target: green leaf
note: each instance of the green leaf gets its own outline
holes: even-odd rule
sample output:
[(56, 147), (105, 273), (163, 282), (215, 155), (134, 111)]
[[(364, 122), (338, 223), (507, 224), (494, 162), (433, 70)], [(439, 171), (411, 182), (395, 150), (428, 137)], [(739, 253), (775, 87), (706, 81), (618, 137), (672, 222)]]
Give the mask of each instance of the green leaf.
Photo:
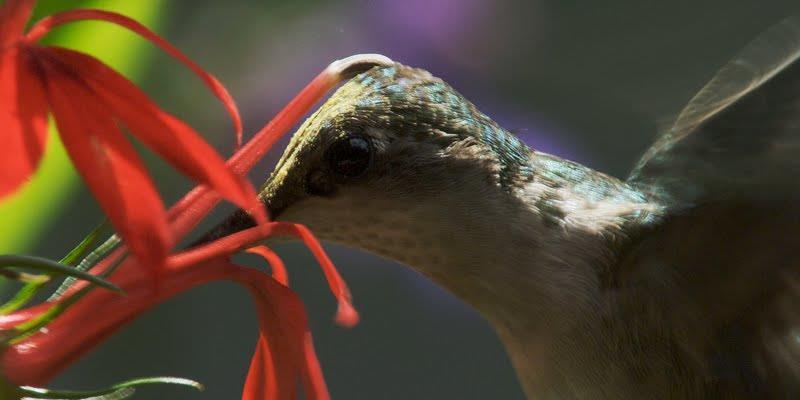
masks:
[(66, 265), (45, 258), (26, 255), (0, 255), (0, 268), (17, 268), (21, 267), (33, 269), (53, 274), (75, 277), (87, 281), (104, 288), (114, 291), (122, 293), (122, 290), (115, 285), (107, 281), (102, 278)]
[(0, 276), (13, 280), (28, 284), (43, 284), (49, 281), (50, 277), (46, 275), (40, 275), (27, 273), (25, 272), (12, 270), (8, 268), (0, 268)]
[(119, 383), (105, 389), (90, 391), (60, 391), (24, 386), (19, 388), (19, 392), (28, 398), (35, 399), (57, 399), (104, 400), (111, 400), (124, 399), (130, 397), (134, 392), (135, 388), (143, 385), (164, 384), (180, 385), (190, 387), (200, 391), (204, 390), (203, 385), (195, 381), (183, 378), (169, 377), (148, 377), (134, 379)]
[[(0, 331), (0, 343), (7, 342), (15, 343), (27, 337), (46, 325), (61, 314), (90, 291), (95, 286), (87, 285), (76, 292), (54, 304), (50, 308), (33, 318), (18, 325), (11, 330), (5, 331)], [(110, 275), (122, 262), (126, 258), (125, 254), (116, 259), (102, 275), (104, 277)]]
[[(21, 323), (10, 330), (4, 331), (0, 331), (0, 343), (15, 343), (20, 341), (47, 325), (51, 321), (60, 315), (95, 287), (91, 285), (87, 285), (71, 295), (54, 304), (45, 311), (31, 319)], [(111, 265), (106, 273), (109, 273), (118, 267), (125, 256), (118, 258), (115, 263)], [(87, 274), (86, 272), (78, 271), (81, 273)]]
[[(89, 253), (77, 264), (76, 269), (82, 271), (87, 271), (101, 260), (121, 243), (121, 241), (118, 236), (112, 234), (108, 239), (95, 249)], [(74, 285), (76, 278), (70, 277), (65, 280), (48, 299), (48, 301), (54, 301), (60, 299), (69, 288)], [(88, 239), (85, 239), (80, 243), (82, 244)]]
[[(96, 244), (101, 235), (105, 235), (111, 229), (107, 219), (99, 224), (74, 248), (64, 257), (60, 261), (61, 264), (70, 265), (75, 265), (81, 257), (95, 256), (90, 263), (85, 259), (75, 268), (79, 271), (88, 271), (104, 254), (112, 249), (101, 247), (89, 253), (89, 249)], [(0, 274), (12, 279), (20, 280), (27, 283), (15, 295), (14, 297), (0, 307), (0, 315), (5, 315), (17, 310), (29, 302), (45, 285), (45, 283), (49, 281), (50, 277), (46, 275), (32, 275), (10, 270), (0, 268)], [(52, 301), (58, 298), (72, 285), (79, 279), (74, 276), (68, 276), (58, 289), (47, 301)], [(17, 274), (22, 278), (31, 277), (36, 279), (21, 279), (17, 278), (12, 274)]]
[(94, 246), (98, 241), (99, 237), (110, 230), (110, 225), (106, 219), (96, 226), (83, 240), (64, 257), (59, 262), (63, 264), (74, 265), (83, 257), (88, 253), (90, 248)]
[(56, 303), (46, 310), (35, 317), (19, 324), (10, 330), (0, 331), (0, 343), (16, 343), (26, 338), (42, 328), (66, 310), (70, 306), (87, 292), (87, 287), (78, 292), (75, 296), (66, 299), (62, 302)]
[(0, 316), (14, 312), (29, 302), (44, 285), (44, 283), (38, 283), (32, 282), (25, 285), (8, 301), (0, 307)]

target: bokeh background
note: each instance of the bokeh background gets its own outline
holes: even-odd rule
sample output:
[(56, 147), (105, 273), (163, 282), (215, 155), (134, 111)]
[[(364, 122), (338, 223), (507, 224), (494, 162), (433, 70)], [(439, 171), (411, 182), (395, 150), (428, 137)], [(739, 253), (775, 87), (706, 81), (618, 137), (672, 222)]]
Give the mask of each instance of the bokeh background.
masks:
[[(572, 159), (622, 178), (659, 130), (727, 59), (763, 29), (800, 9), (797, 0), (702, 1), (432, 0), (267, 1), (263, 0), (102, 0), (66, 2), (42, 1), (43, 9), (85, 5), (118, 10), (141, 19), (226, 83), (242, 109), (248, 132), (255, 132), (303, 85), (332, 60), (356, 53), (378, 52), (409, 65), (422, 67), (441, 77), (508, 129), (517, 133), (533, 147)], [(355, 329), (342, 329), (331, 323), (335, 306), (314, 261), (301, 245), (288, 244), (277, 247), (290, 268), (293, 285), (307, 303), (318, 353), (334, 399), (522, 399), (522, 395), (503, 349), (482, 318), (456, 299), (401, 265), (364, 253), (328, 244), (327, 249), (350, 284), (363, 321)], [(247, 293), (232, 284), (217, 283), (188, 292), (144, 315), (54, 381), (51, 387), (89, 389), (140, 375), (178, 375), (200, 380), (208, 387), (202, 394), (170, 387), (142, 389), (137, 399), (238, 399), (256, 339), (256, 320)], [(95, 53), (137, 81), (166, 108), (191, 122), (226, 155), (232, 151), (231, 127), (222, 109), (188, 71), (131, 34), (94, 23), (82, 23), (55, 33), (52, 41)], [(20, 196), (0, 208), (0, 251), (30, 252), (58, 259), (101, 219), (95, 204), (57, 150), (52, 150), (39, 179)], [(191, 185), (152, 156), (149, 163), (166, 198), (176, 199)], [(277, 148), (251, 178), (262, 182), (283, 146)]]

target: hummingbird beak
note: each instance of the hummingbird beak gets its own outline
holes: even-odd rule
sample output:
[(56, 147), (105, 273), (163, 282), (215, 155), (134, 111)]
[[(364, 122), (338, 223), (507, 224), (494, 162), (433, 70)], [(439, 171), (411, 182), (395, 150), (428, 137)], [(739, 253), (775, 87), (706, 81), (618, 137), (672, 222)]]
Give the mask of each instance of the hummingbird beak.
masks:
[[(283, 168), (279, 165), (262, 187), (258, 197), (265, 208), (268, 216), (273, 221), (278, 220), (282, 213), (292, 204), (305, 197), (304, 184), (288, 177)], [(255, 226), (255, 222), (247, 212), (240, 209), (233, 213), (189, 246), (193, 247), (204, 244), (242, 230), (250, 228)]]

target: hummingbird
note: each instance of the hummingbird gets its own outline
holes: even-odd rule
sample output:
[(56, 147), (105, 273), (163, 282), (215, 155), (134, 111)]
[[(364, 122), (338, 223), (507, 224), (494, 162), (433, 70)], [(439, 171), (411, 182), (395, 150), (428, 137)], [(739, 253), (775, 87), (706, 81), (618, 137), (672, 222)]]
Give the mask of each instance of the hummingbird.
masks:
[[(393, 62), (377, 63), (349, 80), (300, 126), (259, 194), (273, 218), (305, 224), (321, 239), (368, 251), (409, 266), (468, 303), (488, 321), (504, 345), (526, 395), (532, 399), (641, 399), (800, 398), (800, 69), (800, 18), (789, 18), (766, 31), (724, 66), (656, 139), (627, 177), (618, 178), (531, 148), (480, 111), (445, 82), (422, 70)], [(212, 230), (204, 240), (220, 237), (254, 225), (245, 212), (237, 212)]]

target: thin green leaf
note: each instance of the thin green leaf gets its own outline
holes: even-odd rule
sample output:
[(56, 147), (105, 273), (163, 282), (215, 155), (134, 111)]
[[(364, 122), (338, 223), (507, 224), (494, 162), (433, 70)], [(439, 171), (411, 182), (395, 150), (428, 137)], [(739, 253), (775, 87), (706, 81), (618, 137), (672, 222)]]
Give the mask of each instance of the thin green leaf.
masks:
[[(27, 283), (14, 295), (15, 296), (0, 307), (0, 315), (5, 315), (13, 312), (19, 309), (29, 302), (46, 285), (43, 285), (51, 279), (46, 275), (32, 275), (8, 269), (0, 269), (0, 274), (12, 279), (21, 280)], [(75, 265), (81, 257), (86, 256), (89, 251), (90, 247), (95, 245), (100, 237), (110, 231), (110, 226), (107, 219), (99, 224), (73, 249), (58, 262), (65, 265)], [(79, 279), (72, 277), (67, 277), (67, 279), (62, 285), (67, 282), (70, 286)], [(77, 270), (86, 271), (92, 266), (88, 265)], [(18, 279), (30, 277), (37, 279)], [(17, 273), (18, 277), (9, 276)]]
[(115, 385), (114, 388), (121, 388), (136, 387), (145, 385), (162, 384), (166, 384), (184, 386), (193, 388), (199, 391), (204, 391), (204, 386), (200, 383), (191, 379), (176, 377), (170, 377), (160, 376), (158, 377), (148, 377), (132, 379)]
[(83, 399), (84, 400), (123, 400), (132, 397), (136, 390), (133, 388), (125, 388), (105, 395), (97, 396), (92, 397)]
[[(61, 299), (47, 310), (34, 318), (18, 325), (14, 329), (7, 331), (3, 337), (0, 337), (0, 343), (5, 342), (15, 343), (20, 341), (39, 330), (61, 314), (73, 304), (79, 300), (91, 290), (93, 286), (87, 285), (76, 292), (67, 298)], [(105, 277), (110, 275), (122, 262), (128, 255), (122, 255), (100, 276)]]
[[(92, 391), (60, 391), (24, 386), (19, 388), (20, 393), (32, 399), (67, 399), (71, 400), (75, 399), (88, 400), (114, 400), (128, 398), (132, 393), (135, 388), (143, 385), (164, 384), (180, 385), (194, 388), (200, 391), (204, 390), (203, 385), (198, 382), (184, 378), (168, 377), (148, 377), (134, 379), (116, 384), (108, 388)], [(125, 397), (112, 397), (121, 395)], [(125, 393), (120, 393), (124, 391), (128, 391)]]
[[(110, 252), (118, 246), (121, 242), (120, 238), (116, 235), (112, 235), (103, 243), (94, 250), (85, 256), (76, 267), (79, 271), (87, 271), (105, 257)], [(48, 299), (47, 301), (54, 301), (60, 299), (68, 289), (74, 285), (77, 279), (70, 277), (64, 280), (64, 281)]]
[[(123, 291), (113, 284), (100, 277), (48, 259), (33, 256), (17, 255), (0, 255), (0, 271), (4, 268), (18, 268), (22, 267), (41, 270), (53, 274), (73, 276), (110, 290), (121, 293)], [(68, 307), (88, 292), (92, 287), (91, 285), (84, 288), (72, 297), (54, 305), (44, 312), (34, 318), (17, 325), (14, 329), (4, 332), (3, 337), (4, 341), (18, 341), (37, 331), (63, 312)], [(0, 315), (16, 310), (32, 298), (44, 283), (33, 283), (25, 286), (7, 303), (0, 307)]]
[[(96, 396), (84, 397), (64, 397), (60, 396), (56, 397), (25, 397), (20, 400), (36, 400), (51, 399), (66, 400), (70, 399), (91, 400), (123, 400), (132, 397), (135, 392), (135, 388), (124, 388), (105, 394)], [(48, 393), (40, 394), (38, 396), (56, 396), (56, 392), (45, 391)]]
[(34, 256), (22, 255), (0, 255), (0, 268), (21, 267), (39, 270), (52, 274), (56, 274), (75, 277), (87, 281), (104, 288), (118, 292), (123, 291), (115, 285), (107, 281), (102, 278), (63, 264), (44, 258)]
[(28, 284), (42, 284), (47, 282), (51, 279), (46, 275), (41, 275), (31, 274), (19, 271), (11, 270), (6, 268), (4, 269), (0, 269), (0, 276), (13, 280)]
[(25, 285), (8, 301), (0, 307), (0, 315), (5, 315), (14, 312), (29, 302), (44, 285), (44, 283), (40, 283), (32, 282)]
[(135, 392), (135, 388), (124, 388), (126, 389), (121, 389), (115, 392), (104, 395), (98, 396), (93, 397), (84, 399), (85, 400), (123, 400), (132, 397)]
[(78, 269), (87, 270), (98, 263), (100, 260), (122, 243), (121, 239), (116, 235), (112, 235), (104, 242), (93, 251), (87, 255), (85, 257), (77, 266)]
[(108, 220), (106, 219), (99, 224), (74, 248), (63, 258), (60, 261), (60, 263), (70, 265), (76, 265), (80, 259), (84, 257), (89, 252), (91, 247), (95, 246), (101, 236), (110, 232)]
[(62, 302), (57, 303), (35, 317), (19, 324), (12, 329), (5, 331), (0, 339), (4, 343), (9, 343), (13, 344), (25, 339), (45, 326), (59, 315), (76, 301), (71, 298), (69, 298)]

